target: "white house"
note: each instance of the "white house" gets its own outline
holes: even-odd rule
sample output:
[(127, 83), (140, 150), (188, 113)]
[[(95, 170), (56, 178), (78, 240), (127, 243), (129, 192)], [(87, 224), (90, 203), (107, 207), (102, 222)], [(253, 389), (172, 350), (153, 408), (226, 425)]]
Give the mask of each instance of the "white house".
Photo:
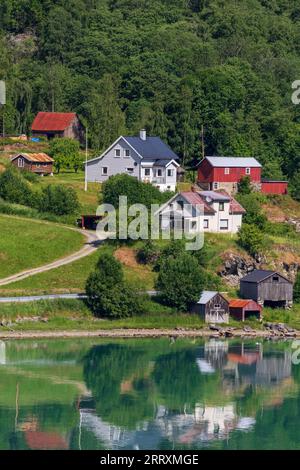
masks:
[(237, 233), (242, 224), (242, 217), (246, 211), (235, 199), (224, 191), (190, 191), (177, 194), (161, 207), (157, 213), (160, 217), (160, 225), (162, 230), (167, 230), (176, 228), (181, 229), (184, 227), (186, 232), (193, 233), (201, 232), (224, 233)]
[(86, 174), (86, 178), (88, 182), (103, 182), (113, 175), (124, 173), (135, 177), (141, 181), (150, 183), (158, 188), (162, 191), (175, 191), (177, 182), (177, 170), (179, 167), (179, 157), (158, 137), (149, 137), (145, 130), (141, 130), (139, 136), (133, 137), (125, 137), (121, 136), (100, 156), (88, 161), (85, 168)]

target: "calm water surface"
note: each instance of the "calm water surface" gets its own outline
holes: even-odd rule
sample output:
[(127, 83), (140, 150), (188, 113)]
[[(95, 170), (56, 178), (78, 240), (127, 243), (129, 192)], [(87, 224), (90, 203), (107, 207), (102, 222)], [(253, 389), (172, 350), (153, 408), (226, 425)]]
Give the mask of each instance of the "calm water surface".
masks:
[(0, 449), (257, 449), (300, 449), (300, 365), (293, 365), (291, 359), (291, 342), (274, 343), (260, 341), (178, 340), (75, 340), (8, 341), (0, 343)]

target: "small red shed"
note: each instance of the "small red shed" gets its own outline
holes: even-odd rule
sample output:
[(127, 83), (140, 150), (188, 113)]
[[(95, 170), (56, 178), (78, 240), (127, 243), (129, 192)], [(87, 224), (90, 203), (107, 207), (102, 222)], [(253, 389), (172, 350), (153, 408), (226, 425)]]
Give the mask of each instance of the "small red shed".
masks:
[(286, 195), (288, 192), (288, 182), (286, 181), (280, 181), (262, 180), (261, 187), (261, 192), (265, 194), (271, 194)]
[(239, 299), (235, 299), (230, 301), (229, 306), (229, 312), (231, 316), (237, 320), (244, 321), (249, 317), (254, 316), (261, 320), (262, 307), (254, 301), (250, 299), (246, 300)]

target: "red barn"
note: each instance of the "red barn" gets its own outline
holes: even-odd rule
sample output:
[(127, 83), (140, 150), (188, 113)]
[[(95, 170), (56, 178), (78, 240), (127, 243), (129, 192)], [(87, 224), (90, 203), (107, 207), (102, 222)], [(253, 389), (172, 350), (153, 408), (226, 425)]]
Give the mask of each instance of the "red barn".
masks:
[(230, 193), (236, 192), (238, 184), (242, 177), (248, 176), (253, 186), (259, 189), (261, 181), (261, 172), (262, 168), (259, 162), (255, 158), (241, 157), (227, 157), (209, 156), (202, 159), (198, 166), (198, 184), (204, 189), (216, 190), (220, 189), (224, 189)]
[(79, 140), (82, 144), (84, 140), (84, 129), (76, 113), (65, 113), (43, 112), (39, 112), (35, 118), (32, 125), (32, 135), (38, 137), (46, 137), (47, 139), (51, 139), (57, 137), (62, 137), (74, 139)]
[(288, 182), (286, 181), (278, 181), (262, 180), (261, 187), (261, 192), (267, 194), (275, 194), (284, 195), (288, 193)]

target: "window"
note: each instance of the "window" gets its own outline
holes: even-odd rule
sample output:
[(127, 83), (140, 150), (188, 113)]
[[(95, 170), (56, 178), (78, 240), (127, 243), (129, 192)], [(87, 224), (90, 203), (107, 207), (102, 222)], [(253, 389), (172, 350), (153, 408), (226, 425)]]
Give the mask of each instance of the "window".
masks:
[(216, 190), (219, 188), (219, 183), (218, 182), (214, 182), (213, 185), (213, 189)]
[(204, 219), (203, 223), (203, 227), (204, 229), (208, 229), (209, 227), (209, 220), (208, 219)]
[(116, 158), (120, 158), (121, 156), (121, 149), (115, 149), (115, 156)]
[(273, 282), (279, 282), (279, 277), (277, 276), (273, 276)]
[(220, 309), (221, 307), (221, 305), (219, 304), (215, 304), (214, 307), (216, 309)]
[(250, 175), (251, 173), (251, 169), (250, 168), (246, 168), (246, 175)]
[(159, 169), (157, 171), (157, 176), (160, 177), (162, 176), (162, 171), (163, 170)]
[(221, 219), (220, 222), (220, 230), (228, 230), (228, 219)]
[(148, 168), (144, 170), (145, 174), (144, 172), (145, 176), (150, 176), (150, 168), (149, 170)]
[(102, 167), (102, 175), (107, 175), (108, 173), (108, 167)]
[(19, 158), (18, 161), (18, 166), (19, 168), (23, 168), (25, 164), (24, 159), (23, 158)]
[(197, 221), (191, 221), (191, 222), (190, 226), (191, 230), (196, 230), (197, 228)]
[(172, 169), (168, 169), (167, 171), (167, 175), (168, 177), (172, 177), (173, 175), (174, 170)]
[(225, 168), (224, 173), (225, 175), (229, 175), (230, 173), (230, 169), (229, 168)]
[(127, 173), (133, 173), (134, 169), (132, 168), (126, 168)]
[(130, 157), (130, 149), (125, 149), (124, 151), (124, 155), (126, 158)]
[(224, 202), (220, 202), (219, 205), (219, 209), (220, 213), (222, 211), (224, 211)]

